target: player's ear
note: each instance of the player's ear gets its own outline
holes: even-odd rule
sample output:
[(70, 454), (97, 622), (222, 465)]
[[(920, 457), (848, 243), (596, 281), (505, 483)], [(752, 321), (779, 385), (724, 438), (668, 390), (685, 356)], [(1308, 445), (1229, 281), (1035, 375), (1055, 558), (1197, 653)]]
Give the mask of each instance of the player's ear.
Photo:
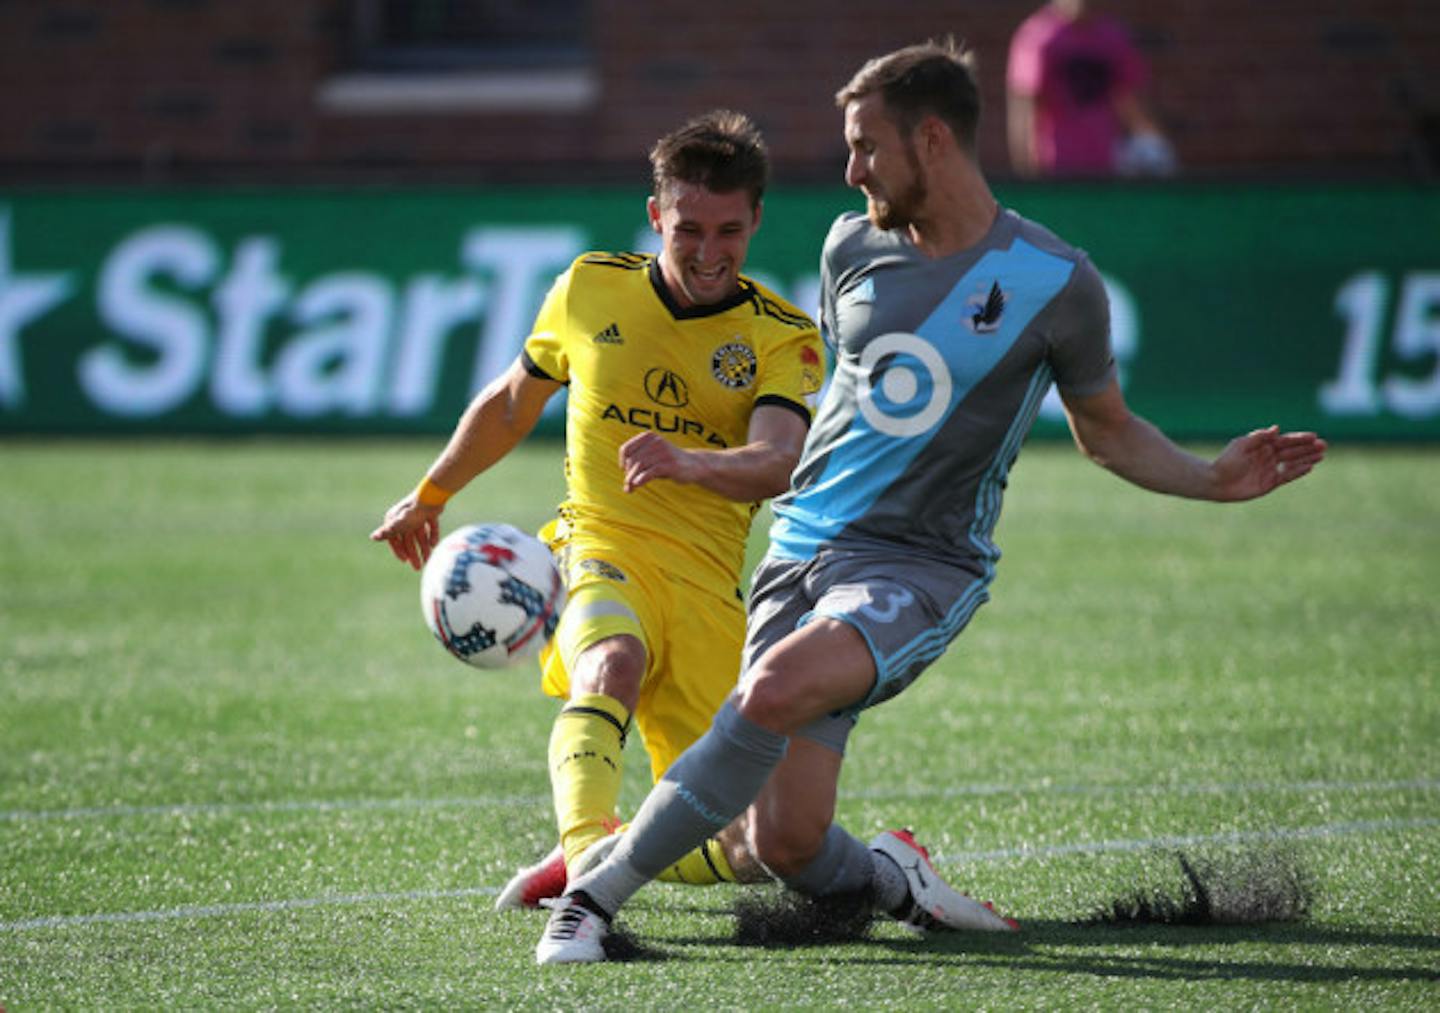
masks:
[(915, 128), (917, 144), (927, 156), (937, 156), (944, 150), (947, 141), (954, 142), (953, 133), (948, 125), (939, 117), (932, 114), (925, 116)]
[(657, 198), (652, 195), (647, 200), (647, 213), (652, 230), (658, 234), (662, 234), (662, 229), (660, 220), (661, 214), (660, 204)]
[(753, 211), (753, 221), (751, 227), (752, 234), (759, 229), (763, 215), (763, 201), (756, 201)]

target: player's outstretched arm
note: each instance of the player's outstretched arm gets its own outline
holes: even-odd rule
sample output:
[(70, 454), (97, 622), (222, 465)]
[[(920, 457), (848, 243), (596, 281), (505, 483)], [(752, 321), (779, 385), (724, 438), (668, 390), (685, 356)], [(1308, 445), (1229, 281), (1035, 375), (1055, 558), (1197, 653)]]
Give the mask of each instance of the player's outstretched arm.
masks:
[(652, 431), (630, 438), (619, 451), (625, 492), (631, 492), (656, 479), (698, 484), (729, 499), (744, 502), (764, 500), (787, 490), (808, 430), (806, 422), (795, 410), (765, 404), (753, 410), (745, 446), (721, 450), (696, 450), (680, 448)]
[(1255, 430), (1231, 441), (1217, 458), (1211, 462), (1182, 450), (1148, 421), (1131, 413), (1116, 383), (1090, 398), (1065, 397), (1065, 407), (1077, 446), (1092, 460), (1130, 482), (1153, 491), (1197, 499), (1232, 502), (1256, 498), (1309, 473), (1323, 459), (1327, 444), (1312, 432), (1282, 432), (1275, 426)]
[(479, 474), (507, 455), (535, 426), (547, 402), (561, 384), (532, 375), (518, 358), (511, 367), (472, 399), (447, 444), (417, 488), (390, 507), (380, 525), (370, 535), (371, 540), (387, 542), (396, 558), (419, 570), (441, 537), (439, 519), (446, 500)]

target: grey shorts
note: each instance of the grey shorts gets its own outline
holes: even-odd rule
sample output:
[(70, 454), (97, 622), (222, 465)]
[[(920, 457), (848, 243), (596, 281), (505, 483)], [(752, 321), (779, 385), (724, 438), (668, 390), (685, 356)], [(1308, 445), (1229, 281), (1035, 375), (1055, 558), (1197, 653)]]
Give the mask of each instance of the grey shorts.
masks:
[(843, 753), (846, 738), (863, 710), (898, 695), (944, 652), (987, 598), (991, 575), (937, 560), (862, 552), (824, 550), (813, 559), (798, 561), (767, 556), (755, 570), (750, 593), (748, 627), (742, 667), (743, 673), (775, 643), (818, 616), (844, 621), (859, 632), (870, 649), (878, 676), (868, 696), (800, 731), (802, 736)]

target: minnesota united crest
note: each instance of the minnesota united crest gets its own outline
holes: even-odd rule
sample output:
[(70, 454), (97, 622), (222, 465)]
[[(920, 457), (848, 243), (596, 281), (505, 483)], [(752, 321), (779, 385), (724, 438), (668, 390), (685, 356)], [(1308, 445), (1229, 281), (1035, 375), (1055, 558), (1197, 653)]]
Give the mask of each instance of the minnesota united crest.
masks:
[(966, 300), (966, 324), (975, 334), (985, 334), (992, 333), (998, 329), (1006, 305), (1007, 297), (996, 280), (992, 285), (987, 295), (975, 294)]

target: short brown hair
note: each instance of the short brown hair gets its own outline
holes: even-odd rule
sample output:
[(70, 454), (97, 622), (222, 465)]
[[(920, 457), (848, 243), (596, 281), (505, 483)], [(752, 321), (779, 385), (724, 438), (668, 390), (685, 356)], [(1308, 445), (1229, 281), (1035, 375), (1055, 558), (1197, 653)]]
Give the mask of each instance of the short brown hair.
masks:
[(720, 109), (698, 116), (656, 142), (650, 153), (653, 175), (653, 193), (662, 203), (667, 188), (678, 181), (701, 185), (717, 194), (746, 190), (753, 206), (759, 206), (769, 178), (768, 151), (760, 131), (749, 117), (737, 111)]
[(836, 105), (843, 110), (850, 102), (875, 93), (881, 94), (887, 109), (907, 136), (926, 115), (935, 115), (948, 125), (962, 147), (972, 154), (975, 150), (980, 110), (980, 102), (972, 52), (952, 38), (913, 45), (869, 60), (836, 95)]

